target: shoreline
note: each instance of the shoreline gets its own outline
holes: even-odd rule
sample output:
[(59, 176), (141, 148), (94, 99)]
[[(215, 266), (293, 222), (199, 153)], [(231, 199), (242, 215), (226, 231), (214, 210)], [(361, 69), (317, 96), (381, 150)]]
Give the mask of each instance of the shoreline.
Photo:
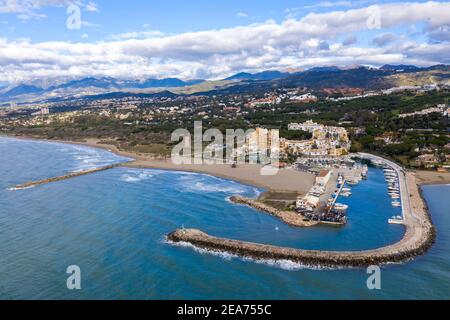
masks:
[(450, 172), (442, 173), (434, 171), (415, 170), (417, 183), (419, 186), (434, 185), (446, 185), (450, 184)]
[[(240, 256), (258, 259), (265, 259), (269, 258), (290, 260), (306, 264), (333, 266), (361, 267), (378, 263), (382, 264), (394, 262), (402, 262), (414, 257), (425, 253), (434, 243), (436, 235), (430, 214), (427, 209), (427, 205), (422, 195), (420, 186), (424, 184), (425, 180), (418, 181), (416, 172), (405, 172), (401, 178), (407, 193), (408, 211), (404, 216), (405, 233), (401, 240), (393, 244), (373, 250), (351, 251), (330, 251), (306, 250), (273, 246), (214, 237), (196, 229), (176, 230), (167, 236), (169, 240), (176, 242), (187, 242), (207, 250), (231, 252)], [(193, 165), (189, 167), (182, 166), (175, 168), (173, 163), (168, 164), (167, 160), (163, 161), (152, 159), (128, 152), (121, 151), (115, 146), (107, 144), (99, 144), (99, 139), (91, 139), (85, 142), (42, 139), (31, 138), (35, 140), (74, 144), (102, 148), (118, 155), (136, 159), (130, 163), (126, 163), (126, 167), (187, 171), (209, 174), (256, 186), (267, 188), (264, 184), (259, 184), (255, 181), (249, 181), (244, 178), (226, 175), (222, 175), (214, 170), (204, 170), (208, 165), (198, 168)], [(282, 191), (271, 186), (267, 190), (274, 191)], [(30, 137), (14, 137), (12, 138), (26, 139), (30, 140)], [(288, 178), (293, 179), (289, 172)], [(226, 167), (235, 172), (230, 166)], [(282, 169), (279, 173), (284, 171), (288, 169)], [(218, 165), (223, 167), (227, 165)]]
[[(281, 188), (274, 188), (253, 179), (247, 179), (233, 175), (232, 176), (215, 172), (214, 168), (207, 164), (201, 165), (186, 165), (176, 166), (167, 159), (163, 159), (148, 155), (144, 155), (132, 152), (121, 150), (114, 145), (101, 143), (102, 139), (94, 138), (84, 139), (84, 141), (65, 140), (40, 138), (41, 137), (7, 135), (0, 132), (0, 136), (24, 140), (33, 140), (85, 146), (102, 149), (124, 157), (132, 158), (133, 160), (122, 165), (125, 167), (145, 169), (161, 169), (173, 171), (180, 171), (210, 174), (214, 176), (233, 180), (268, 190), (265, 192), (286, 192), (293, 191), (292, 188), (285, 189)], [(431, 185), (443, 185), (450, 184), (450, 172), (442, 173), (434, 171), (418, 170), (409, 170), (418, 176), (416, 180), (418, 186)], [(216, 165), (219, 166), (228, 166), (226, 165)], [(305, 193), (310, 190), (308, 188)], [(258, 165), (251, 165), (259, 167)]]
[(53, 139), (43, 139), (35, 137), (22, 136), (2, 135), (6, 137), (27, 140), (32, 140), (71, 144), (76, 145), (82, 145), (90, 147), (99, 148), (113, 153), (117, 155), (134, 159), (121, 165), (125, 167), (143, 169), (157, 169), (201, 173), (231, 180), (255, 187), (261, 188), (266, 190), (260, 196), (269, 192), (297, 192), (298, 195), (303, 195), (307, 193), (314, 183), (315, 176), (311, 174), (290, 169), (280, 169), (276, 175), (272, 176), (264, 176), (260, 175), (261, 165), (245, 164), (239, 165), (236, 169), (227, 164), (201, 164), (175, 165), (170, 160), (157, 158), (153, 156), (140, 154), (119, 150), (115, 145), (109, 144), (102, 144), (100, 139), (93, 138), (82, 141), (59, 140)]

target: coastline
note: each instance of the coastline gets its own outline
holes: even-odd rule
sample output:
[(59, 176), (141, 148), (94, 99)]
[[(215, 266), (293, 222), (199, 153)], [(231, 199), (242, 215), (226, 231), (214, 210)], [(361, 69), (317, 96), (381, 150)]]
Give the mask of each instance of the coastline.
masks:
[(417, 184), (421, 186), (424, 185), (435, 185), (450, 184), (450, 172), (443, 173), (432, 171), (417, 170), (415, 171), (416, 175)]
[[(80, 145), (103, 149), (117, 155), (134, 159), (123, 166), (137, 168), (162, 169), (176, 171), (185, 171), (208, 174), (219, 177), (233, 180), (265, 189), (275, 192), (288, 192), (297, 191), (301, 195), (306, 193), (313, 184), (314, 175), (289, 169), (289, 173), (296, 172), (300, 173), (299, 177), (305, 179), (307, 185), (292, 185), (280, 186), (280, 183), (275, 183), (269, 179), (260, 180), (250, 176), (242, 176), (238, 174), (250, 167), (245, 165), (240, 171), (239, 168), (222, 172), (217, 168), (222, 167), (230, 167), (227, 165), (184, 165), (179, 166), (175, 165), (169, 160), (160, 158), (153, 156), (124, 151), (111, 144), (99, 143), (103, 140), (95, 138), (84, 139), (84, 141), (63, 140), (55, 139), (48, 139), (30, 136), (21, 136), (0, 134), (0, 136), (26, 140), (34, 140)], [(450, 172), (442, 173), (434, 171), (418, 170), (410, 170), (416, 174), (416, 181), (418, 186), (427, 185), (433, 185), (450, 184)], [(250, 165), (258, 170), (252, 170), (259, 173), (260, 166), (256, 165)], [(230, 174), (229, 173), (234, 170), (238, 172)], [(292, 176), (285, 175), (291, 180)]]
[(295, 192), (299, 195), (303, 195), (307, 193), (314, 183), (315, 176), (305, 172), (301, 172), (291, 169), (280, 169), (276, 175), (270, 176), (262, 176), (260, 173), (261, 165), (245, 164), (239, 165), (236, 169), (227, 164), (204, 164), (176, 165), (167, 159), (162, 159), (149, 155), (138, 154), (120, 150), (114, 145), (101, 143), (100, 139), (91, 138), (84, 141), (57, 140), (36, 138), (36, 137), (21, 136), (3, 135), (7, 137), (28, 140), (34, 140), (81, 145), (103, 149), (120, 156), (135, 159), (123, 165), (124, 167), (148, 169), (159, 169), (175, 171), (183, 171), (207, 174), (218, 177), (232, 180), (257, 187), (265, 189), (269, 192)]
[[(273, 258), (278, 259), (286, 259), (306, 264), (347, 267), (360, 267), (378, 263), (382, 264), (401, 262), (425, 253), (435, 241), (435, 230), (426, 203), (421, 194), (420, 185), (425, 184), (427, 181), (417, 179), (417, 172), (406, 172), (403, 183), (407, 186), (410, 206), (414, 211), (404, 217), (405, 234), (401, 240), (393, 244), (376, 249), (351, 252), (345, 251), (324, 251), (306, 250), (271, 246), (228, 239), (217, 238), (206, 234), (199, 230), (189, 229), (176, 230), (168, 235), (168, 239), (175, 242), (188, 242), (201, 248), (216, 251), (224, 251), (259, 259)], [(50, 140), (45, 141), (75, 144), (101, 148), (119, 155), (135, 159), (126, 167), (149, 168), (195, 172), (209, 174), (234, 180), (266, 188), (272, 191), (277, 191), (278, 181), (273, 184), (243, 177), (241, 175), (225, 174), (213, 166), (214, 171), (207, 165), (177, 166), (166, 160), (160, 160), (148, 156), (138, 155), (128, 152), (121, 151), (113, 145), (98, 143), (99, 139), (90, 139), (84, 142), (72, 141)], [(268, 182), (274, 176), (267, 176), (255, 175), (255, 171), (249, 174), (266, 178)], [(223, 165), (219, 165), (233, 172), (237, 173), (236, 169)], [(240, 167), (239, 174), (248, 169), (247, 167)], [(288, 176), (282, 178), (292, 180), (292, 176), (288, 171)], [(13, 137), (24, 139), (30, 139), (30, 137)], [(288, 169), (284, 169), (279, 171), (287, 173)], [(259, 174), (259, 168), (255, 169)]]

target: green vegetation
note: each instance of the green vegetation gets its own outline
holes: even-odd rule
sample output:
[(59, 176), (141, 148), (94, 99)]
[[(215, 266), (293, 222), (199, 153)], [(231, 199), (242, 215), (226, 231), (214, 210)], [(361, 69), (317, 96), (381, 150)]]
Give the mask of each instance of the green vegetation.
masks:
[[(240, 95), (204, 97), (199, 100), (163, 100), (156, 103), (146, 103), (131, 111), (114, 111), (114, 116), (101, 115), (97, 110), (79, 113), (69, 121), (54, 121), (49, 124), (29, 125), (3, 124), (4, 130), (17, 134), (41, 137), (52, 139), (65, 139), (80, 140), (88, 138), (95, 138), (111, 140), (121, 149), (141, 153), (168, 155), (171, 147), (170, 135), (175, 129), (185, 128), (192, 132), (194, 121), (202, 121), (203, 129), (216, 128), (225, 133), (227, 129), (247, 129), (259, 126), (274, 128), (280, 128), (280, 136), (292, 140), (303, 140), (312, 138), (309, 132), (287, 130), (287, 124), (295, 122), (303, 122), (310, 119), (323, 124), (349, 127), (361, 127), (365, 129), (365, 134), (352, 136), (351, 152), (368, 151), (387, 156), (407, 166), (421, 166), (416, 161), (419, 154), (435, 154), (443, 164), (450, 150), (443, 147), (449, 143), (449, 118), (437, 112), (423, 116), (399, 118), (399, 114), (409, 113), (445, 103), (450, 96), (450, 90), (441, 90), (422, 93), (406, 92), (340, 101), (321, 100), (317, 102), (305, 103), (290, 103), (249, 108), (243, 106), (246, 101), (257, 96)], [(227, 101), (235, 104), (241, 102), (240, 112), (224, 110), (223, 105), (227, 105)], [(181, 105), (190, 111), (181, 113), (168, 111)], [(131, 114), (122, 121), (118, 115)], [(296, 159), (292, 156), (285, 161), (292, 162)], [(153, 111), (159, 107), (158, 113)], [(67, 108), (73, 107), (68, 104)]]

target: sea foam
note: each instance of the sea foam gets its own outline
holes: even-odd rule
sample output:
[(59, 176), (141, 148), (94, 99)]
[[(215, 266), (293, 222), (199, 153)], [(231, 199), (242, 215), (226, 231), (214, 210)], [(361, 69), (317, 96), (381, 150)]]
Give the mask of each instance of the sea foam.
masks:
[(291, 260), (283, 259), (258, 259), (247, 257), (238, 256), (238, 255), (224, 251), (218, 250), (214, 250), (201, 248), (192, 244), (188, 242), (174, 242), (164, 237), (163, 242), (174, 246), (190, 248), (197, 252), (201, 254), (207, 254), (219, 257), (225, 260), (230, 261), (236, 259), (246, 262), (250, 262), (258, 264), (263, 264), (268, 266), (277, 268), (289, 271), (295, 271), (307, 269), (310, 270), (328, 270), (341, 269), (341, 267), (329, 267), (308, 265), (295, 262)]
[(137, 171), (129, 171), (121, 176), (120, 179), (122, 181), (131, 183), (140, 181), (147, 180), (153, 177), (155, 173), (153, 173), (148, 170), (144, 170), (140, 171), (136, 170)]

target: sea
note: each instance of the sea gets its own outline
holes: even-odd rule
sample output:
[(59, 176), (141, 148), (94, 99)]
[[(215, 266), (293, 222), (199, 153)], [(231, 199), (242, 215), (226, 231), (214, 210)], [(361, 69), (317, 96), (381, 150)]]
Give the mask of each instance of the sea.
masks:
[[(266, 190), (234, 181), (203, 174), (149, 169), (137, 169), (122, 167), (22, 190), (11, 190), (12, 186), (22, 183), (130, 160), (102, 149), (68, 144), (0, 137), (0, 299), (244, 299), (450, 299), (450, 185), (424, 186), (422, 190), (437, 231), (437, 241), (426, 254), (404, 263), (380, 266), (380, 289), (369, 289), (367, 282), (370, 275), (365, 268), (326, 268), (298, 264), (291, 261), (256, 260), (238, 257), (230, 254), (206, 251), (186, 244), (175, 244), (166, 240), (166, 235), (177, 228), (197, 228), (215, 236), (298, 248), (354, 251), (385, 246), (400, 240), (404, 233), (404, 226), (387, 224), (389, 218), (400, 213), (400, 209), (392, 207), (382, 170), (370, 167), (368, 179), (353, 187), (351, 197), (338, 199), (349, 205), (347, 225), (340, 227), (321, 226), (310, 228), (297, 228), (286, 225), (278, 219), (246, 206), (230, 203), (229, 197), (236, 194), (254, 198)], [(67, 271), (69, 266), (79, 266), (81, 289), (71, 291), (66, 284), (71, 276)]]

